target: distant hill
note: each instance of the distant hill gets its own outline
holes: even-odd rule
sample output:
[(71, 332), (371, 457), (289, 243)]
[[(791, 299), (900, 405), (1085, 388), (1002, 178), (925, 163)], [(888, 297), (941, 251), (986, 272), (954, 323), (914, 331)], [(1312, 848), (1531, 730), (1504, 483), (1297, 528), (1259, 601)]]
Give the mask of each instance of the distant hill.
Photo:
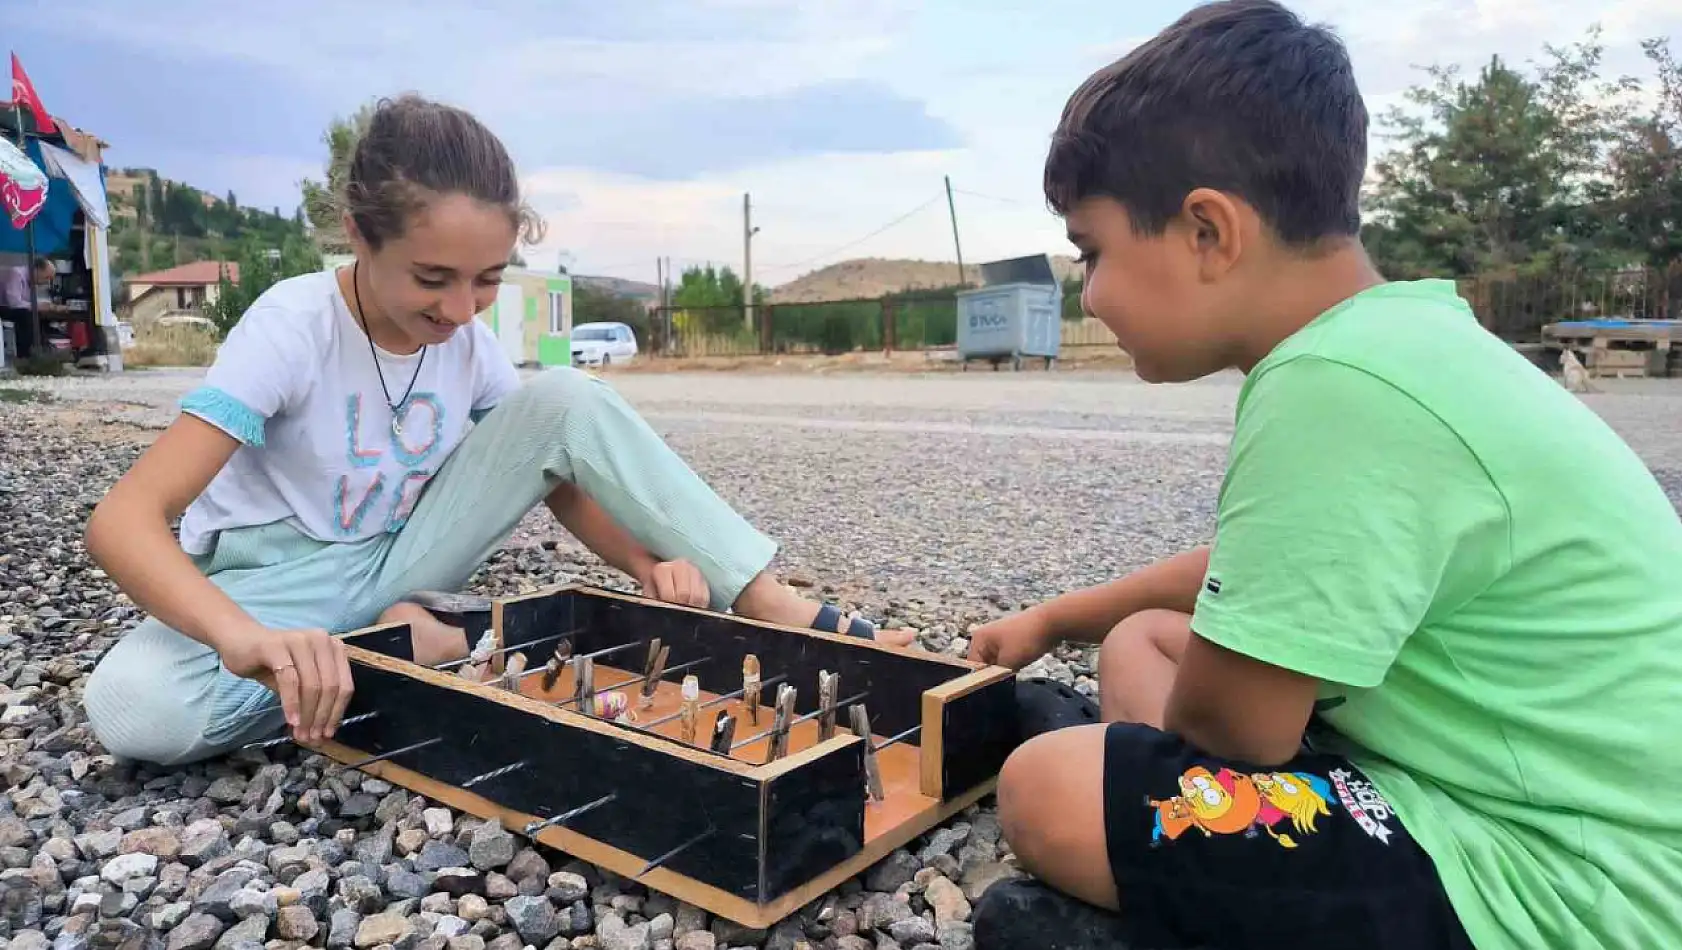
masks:
[[(955, 261), (931, 261), (908, 259), (863, 258), (838, 262), (771, 289), (772, 303), (797, 303), (855, 299), (874, 299), (885, 295), (909, 290), (946, 288), (958, 283), (958, 269)], [(1062, 280), (1079, 276), (1082, 269), (1071, 257), (1054, 255), (1051, 259), (1054, 273)], [(963, 276), (968, 284), (977, 285), (982, 281), (978, 265), (966, 263)]]
[(249, 238), (277, 248), (289, 239), (308, 238), (301, 215), (284, 216), (278, 207), (268, 211), (240, 205), (232, 191), (220, 197), (160, 176), (156, 170), (147, 168), (116, 168), (108, 170), (106, 186), (112, 216), (111, 241), (118, 278), (199, 261), (237, 259), (240, 243)]
[(656, 302), (659, 294), (659, 287), (652, 283), (613, 277), (584, 275), (572, 275), (575, 285), (588, 288), (595, 291), (635, 300), (646, 305)]

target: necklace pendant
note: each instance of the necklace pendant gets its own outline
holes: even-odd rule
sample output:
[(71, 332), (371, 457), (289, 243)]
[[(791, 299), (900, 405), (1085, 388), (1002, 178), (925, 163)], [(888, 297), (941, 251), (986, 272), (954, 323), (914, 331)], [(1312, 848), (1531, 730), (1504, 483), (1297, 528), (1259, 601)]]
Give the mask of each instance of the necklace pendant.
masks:
[(394, 436), (401, 438), (403, 434), (401, 421), (399, 417), (394, 414), (391, 421), (391, 430)]

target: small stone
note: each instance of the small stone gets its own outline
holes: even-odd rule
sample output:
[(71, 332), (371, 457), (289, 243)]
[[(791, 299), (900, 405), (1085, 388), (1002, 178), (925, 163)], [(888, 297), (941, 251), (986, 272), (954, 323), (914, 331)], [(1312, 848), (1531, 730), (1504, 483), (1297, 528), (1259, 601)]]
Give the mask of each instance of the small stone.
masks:
[(13, 935), (10, 941), (6, 946), (6, 950), (48, 950), (50, 943), (47, 937), (38, 930), (24, 930)]
[(309, 908), (302, 906), (290, 906), (281, 909), (278, 913), (276, 921), (276, 933), (281, 939), (305, 942), (312, 941), (320, 929), (319, 923)]
[(430, 808), (422, 811), (422, 818), (425, 824), (426, 835), (439, 839), (448, 836), (453, 831), (453, 820), (452, 813), (449, 809), (441, 808)]
[(460, 897), (458, 901), (457, 914), (466, 921), (473, 922), (483, 919), (489, 913), (489, 905), (485, 898), (476, 894), (469, 893)]
[(617, 914), (606, 914), (600, 919), (596, 934), (601, 950), (651, 950), (652, 944), (648, 924), (644, 923), (629, 927)]
[(159, 827), (147, 827), (132, 830), (121, 839), (119, 850), (122, 854), (142, 853), (169, 860), (173, 859), (180, 853), (181, 842), (178, 836), (170, 829)]
[(238, 776), (224, 776), (215, 780), (202, 796), (223, 805), (240, 802), (243, 798), (246, 788), (246, 781)]
[(384, 944), (391, 944), (414, 931), (408, 919), (397, 913), (380, 913), (363, 918), (357, 928), (354, 941), (357, 948), (369, 948)]
[(331, 916), (329, 934), (325, 945), (333, 950), (341, 950), (351, 946), (360, 926), (361, 916), (355, 911), (347, 908), (335, 911)]
[(446, 914), (439, 918), (434, 929), (434, 935), (449, 939), (466, 934), (471, 926), (469, 922), (463, 918), (452, 914)]
[(941, 950), (975, 950), (975, 943), (972, 925), (966, 922), (952, 922), (938, 927), (938, 942)]
[(884, 893), (890, 893), (907, 883), (911, 882), (923, 865), (917, 857), (900, 848), (872, 867), (866, 876), (865, 885), (869, 890)]
[(343, 801), (339, 809), (340, 816), (344, 818), (360, 818), (369, 816), (374, 814), (379, 804), (379, 799), (370, 794), (359, 792), (353, 794)]
[(187, 917), (170, 931), (167, 943), (167, 950), (209, 950), (224, 931), (223, 922), (210, 914), (197, 913)]
[(547, 898), (537, 897), (516, 896), (508, 900), (505, 905), (511, 924), (525, 941), (541, 945), (554, 938), (559, 933), (560, 927), (552, 905)]
[(514, 836), (504, 829), (499, 820), (492, 820), (479, 825), (473, 832), (469, 849), (470, 859), (473, 866), (483, 871), (504, 867), (513, 860), (516, 844)]
[[(835, 950), (878, 950), (878, 945), (863, 937), (855, 935), (849, 935), (838, 939)], [(882, 950), (892, 950), (895, 946), (890, 938), (884, 937), (885, 944)]]
[(680, 902), (677, 906), (674, 917), (675, 921), (674, 936), (681, 936), (693, 931), (705, 929), (707, 925), (707, 912), (701, 908), (697, 907), (686, 902)]
[(486, 886), (483, 876), (476, 870), (458, 867), (450, 867), (440, 870), (435, 876), (433, 884), (434, 888), (458, 898), (467, 894), (484, 895)]
[(498, 872), (492, 871), (485, 876), (485, 895), (493, 901), (505, 901), (519, 894), (519, 888), (513, 881)]
[(121, 844), (123, 833), (116, 828), (88, 833), (77, 838), (76, 843), (85, 856), (96, 859), (109, 857), (117, 853)]
[(994, 884), (1002, 880), (1008, 880), (1020, 876), (1020, 872), (1012, 865), (997, 861), (992, 861), (977, 867), (969, 873), (963, 876), (962, 889), (964, 896), (971, 902), (979, 900), (982, 894)]
[(127, 853), (113, 858), (104, 865), (100, 872), (101, 878), (111, 885), (120, 887), (129, 878), (153, 875), (158, 865), (158, 858), (154, 855), (146, 853)]
[(190, 825), (182, 837), (178, 860), (190, 868), (201, 867), (230, 853), (231, 849), (226, 833), (218, 822), (209, 821)]
[(272, 917), (278, 912), (277, 901), (271, 892), (254, 890), (248, 887), (237, 891), (229, 901), (229, 906), (234, 915), (242, 919), (257, 916)]
[(675, 920), (671, 914), (662, 913), (649, 920), (649, 933), (651, 940), (657, 943), (670, 939), (674, 936)]
[(166, 933), (172, 930), (185, 920), (192, 910), (187, 902), (176, 902), (162, 906), (152, 913), (150, 923), (155, 931)]
[(448, 942), (448, 950), (485, 950), (486, 946), (484, 938), (471, 934), (467, 934), (450, 938)]
[(937, 829), (930, 835), (929, 842), (917, 855), (922, 864), (926, 865), (932, 862), (937, 855), (948, 854), (968, 839), (971, 829), (969, 823), (959, 822), (951, 826)]
[(963, 922), (969, 919), (972, 907), (959, 887), (946, 877), (938, 876), (930, 881), (924, 891), (924, 898), (934, 913), (936, 926), (951, 922)]
[(528, 879), (535, 878), (545, 880), (551, 875), (551, 869), (547, 861), (534, 849), (528, 848), (519, 852), (508, 865), (505, 873), (510, 879), (522, 884)]
[(426, 843), (415, 862), (416, 870), (424, 872), (429, 871), (438, 871), (448, 868), (467, 867), (471, 862), (468, 852), (458, 847), (436, 840), (431, 840)]
[(404, 870), (395, 870), (388, 875), (385, 884), (386, 891), (395, 897), (407, 899), (418, 899), (427, 895), (432, 888), (421, 874)]
[(397, 834), (395, 840), (396, 853), (405, 856), (412, 855), (421, 850), (429, 839), (426, 831), (418, 828), (403, 830)]
[(269, 927), (269, 918), (260, 915), (244, 919), (224, 932), (214, 945), (219, 950), (254, 950), (262, 945)]
[(716, 950), (716, 939), (710, 931), (704, 930), (693, 930), (677, 938), (675, 942), (675, 950)]
[(858, 927), (860, 933), (866, 933), (874, 929), (888, 930), (893, 924), (915, 916), (907, 903), (897, 899), (892, 894), (874, 893), (868, 895), (857, 911)]
[(938, 933), (933, 923), (920, 916), (914, 916), (895, 922), (887, 928), (891, 936), (902, 946), (934, 941)]
[(558, 905), (565, 905), (584, 898), (589, 894), (589, 887), (585, 877), (572, 872), (560, 871), (548, 875), (548, 897)]

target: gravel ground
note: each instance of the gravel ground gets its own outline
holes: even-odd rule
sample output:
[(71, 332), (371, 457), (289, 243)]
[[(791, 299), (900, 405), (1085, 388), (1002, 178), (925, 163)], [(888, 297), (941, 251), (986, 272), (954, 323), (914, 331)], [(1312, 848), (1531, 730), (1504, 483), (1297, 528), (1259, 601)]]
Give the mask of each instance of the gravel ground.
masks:
[[(357, 773), (327, 779), (320, 792), (303, 791), (323, 777), (324, 760), (278, 749), (161, 773), (112, 763), (88, 734), (77, 699), (87, 671), (137, 611), (83, 555), (79, 533), (92, 504), (173, 414), (173, 401), (199, 378), (194, 372), (141, 371), (120, 377), (0, 382), (0, 774), (10, 790), (0, 801), (0, 950), (275, 950), (298, 947), (418, 950), (821, 948), (876, 950), (970, 947), (969, 904), (990, 882), (1013, 872), (991, 809), (975, 807), (767, 933), (748, 932), (636, 885)], [(928, 648), (962, 652), (968, 627), (1060, 591), (1101, 581), (1208, 538), (1238, 380), (1232, 376), (1179, 387), (1145, 387), (1124, 374), (878, 375), (621, 375), (614, 383), (720, 493), (783, 545), (775, 568), (816, 593), (889, 623), (918, 627)], [(1682, 384), (1624, 380), (1587, 399), (1640, 453), (1682, 507)], [(481, 592), (514, 592), (574, 577), (613, 588), (629, 586), (539, 515), (532, 516), (472, 583)], [(1091, 652), (1067, 649), (1041, 663), (1041, 670), (1091, 692)]]

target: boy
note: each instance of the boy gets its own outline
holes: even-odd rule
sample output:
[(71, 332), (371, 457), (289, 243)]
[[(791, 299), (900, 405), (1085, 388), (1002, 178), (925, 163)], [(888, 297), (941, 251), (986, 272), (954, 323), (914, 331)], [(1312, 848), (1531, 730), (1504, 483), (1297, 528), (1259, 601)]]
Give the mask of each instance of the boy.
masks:
[[(1214, 544), (976, 630), (971, 656), (1020, 668), (1063, 640), (1099, 642), (1103, 724), (1064, 728), (1029, 739), (1005, 765), (998, 790), (1001, 827), (1023, 866), (1051, 887), (1102, 908), (1130, 947), (1270, 947), (1281, 942), (1398, 949), (1682, 947), (1682, 522), (1642, 463), (1598, 417), (1478, 324), (1449, 282), (1385, 283), (1359, 245), (1358, 192), (1366, 164), (1367, 116), (1341, 43), (1268, 0), (1203, 5), (1083, 85), (1069, 100), (1046, 162), (1045, 189), (1086, 261), (1085, 308), (1110, 326), (1146, 381), (1187, 381), (1232, 367), (1244, 372)], [(1008, 883), (984, 896), (974, 926), (979, 946), (1041, 945), (1059, 926), (1011, 912), (1028, 891)]]

